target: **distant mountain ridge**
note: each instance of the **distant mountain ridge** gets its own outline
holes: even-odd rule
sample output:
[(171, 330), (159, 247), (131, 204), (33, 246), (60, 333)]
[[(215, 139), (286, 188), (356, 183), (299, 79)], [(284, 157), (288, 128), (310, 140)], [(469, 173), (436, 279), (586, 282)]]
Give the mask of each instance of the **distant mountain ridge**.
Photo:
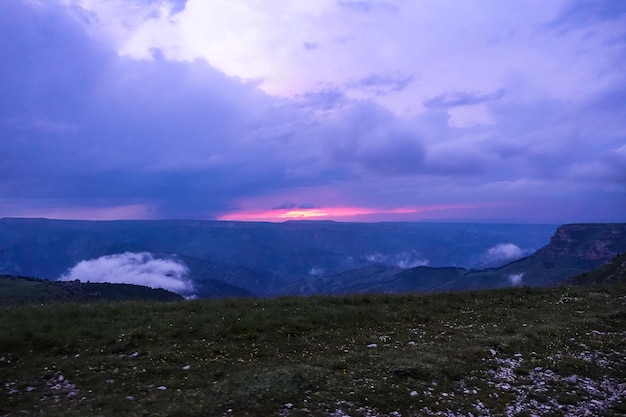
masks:
[[(231, 297), (361, 293), (372, 292), (422, 292), (500, 288), (512, 286), (550, 286), (597, 267), (626, 250), (626, 224), (572, 224), (559, 226), (541, 225), (503, 225), (432, 223), (357, 223), (313, 222), (260, 223), (170, 220), (162, 221), (67, 221), (36, 219), (0, 219), (0, 274), (29, 276), (56, 279), (78, 264), (95, 260), (112, 262), (128, 253), (149, 253), (154, 262), (184, 264), (197, 297)], [(96, 280), (88, 274), (70, 277), (83, 281)], [(172, 279), (171, 274), (164, 270), (162, 279)], [(507, 263), (507, 255), (519, 258)], [(501, 266), (485, 267), (499, 261)]]
[[(147, 252), (159, 259), (169, 259), (186, 265), (199, 297), (280, 295), (293, 290), (293, 284), (300, 282), (314, 290), (306, 281), (324, 280), (335, 275), (370, 267), (398, 268), (398, 272), (414, 266), (479, 268), (486, 266), (501, 265), (514, 258), (529, 254), (546, 243), (557, 226), (551, 225), (473, 224), (455, 223), (341, 223), (326, 221), (293, 221), (282, 223), (231, 222), (198, 220), (80, 221), (5, 218), (0, 220), (0, 274), (30, 276), (55, 280), (80, 262), (118, 254)], [(367, 283), (355, 284), (359, 288), (366, 289)], [(89, 276), (80, 276), (81, 281), (89, 281)]]

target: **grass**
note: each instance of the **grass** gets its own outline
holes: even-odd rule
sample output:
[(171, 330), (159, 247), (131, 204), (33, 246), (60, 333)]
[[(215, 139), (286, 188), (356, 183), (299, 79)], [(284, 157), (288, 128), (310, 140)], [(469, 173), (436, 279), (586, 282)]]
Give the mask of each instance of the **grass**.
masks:
[(57, 416), (92, 415), (208, 416), (309, 415), (359, 416), (462, 415), (581, 415), (585, 409), (593, 415), (624, 415), (626, 408), (626, 286), (586, 288), (518, 289), (427, 295), (365, 295), (341, 297), (200, 300), (170, 303), (139, 302), (3, 306), (0, 317), (0, 416), (36, 415)]

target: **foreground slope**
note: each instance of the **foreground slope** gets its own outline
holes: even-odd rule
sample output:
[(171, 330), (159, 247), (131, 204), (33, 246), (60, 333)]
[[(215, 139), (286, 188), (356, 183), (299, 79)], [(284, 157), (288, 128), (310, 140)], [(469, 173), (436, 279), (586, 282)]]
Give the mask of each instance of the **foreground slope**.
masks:
[(610, 261), (595, 269), (570, 278), (564, 283), (572, 285), (588, 285), (611, 284), (619, 284), (626, 285), (626, 253), (622, 253), (614, 258)]
[(500, 416), (504, 415), (617, 416), (626, 414), (626, 287), (617, 286), (598, 288), (516, 289), (429, 295), (368, 295), (352, 297), (206, 300), (171, 303), (62, 304), (3, 308), (0, 317), (0, 415), (11, 417), (25, 415), (68, 416), (224, 416), (280, 415), (285, 416)]

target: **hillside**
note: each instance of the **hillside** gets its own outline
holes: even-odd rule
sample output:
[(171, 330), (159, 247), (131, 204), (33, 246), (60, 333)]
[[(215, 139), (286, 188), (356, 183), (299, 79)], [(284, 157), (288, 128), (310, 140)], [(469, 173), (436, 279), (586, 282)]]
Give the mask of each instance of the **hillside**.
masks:
[(564, 282), (567, 285), (588, 285), (611, 284), (626, 284), (626, 253), (622, 253), (614, 258), (610, 261), (593, 270), (581, 274), (570, 278)]
[(202, 300), (167, 303), (112, 303), (60, 304), (2, 307), (0, 326), (0, 415), (7, 417), (27, 415), (66, 416), (356, 416), (517, 416), (540, 415), (571, 416), (626, 416), (626, 286), (592, 288), (526, 288), (426, 295), (369, 295), (342, 297)]
[(473, 290), (519, 286), (551, 286), (561, 283), (570, 277), (592, 270), (613, 258), (619, 253), (626, 251), (626, 224), (572, 224), (558, 227), (549, 243), (530, 255), (497, 268), (482, 269), (418, 267), (406, 269), (379, 267), (375, 269), (360, 269), (329, 277), (302, 280), (287, 287), (284, 291), (291, 294), (333, 294), (379, 292), (391, 293), (466, 290)]
[(147, 301), (179, 301), (183, 299), (180, 295), (161, 289), (154, 289), (143, 286), (127, 284), (84, 283), (72, 281), (66, 282), (59, 282), (23, 277), (0, 275), (0, 306), (10, 304), (72, 302), (117, 301), (142, 300)]

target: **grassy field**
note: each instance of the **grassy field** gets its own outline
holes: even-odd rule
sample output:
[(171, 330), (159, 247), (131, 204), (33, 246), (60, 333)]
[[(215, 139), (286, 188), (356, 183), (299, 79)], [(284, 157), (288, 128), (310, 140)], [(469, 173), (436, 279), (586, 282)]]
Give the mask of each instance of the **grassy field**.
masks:
[(2, 307), (0, 317), (0, 416), (44, 415), (49, 416), (389, 416), (479, 416), (582, 415), (605, 416), (626, 415), (626, 286), (586, 288), (520, 289), (428, 295), (373, 295), (338, 297), (203, 300), (166, 303), (135, 302), (35, 305)]

